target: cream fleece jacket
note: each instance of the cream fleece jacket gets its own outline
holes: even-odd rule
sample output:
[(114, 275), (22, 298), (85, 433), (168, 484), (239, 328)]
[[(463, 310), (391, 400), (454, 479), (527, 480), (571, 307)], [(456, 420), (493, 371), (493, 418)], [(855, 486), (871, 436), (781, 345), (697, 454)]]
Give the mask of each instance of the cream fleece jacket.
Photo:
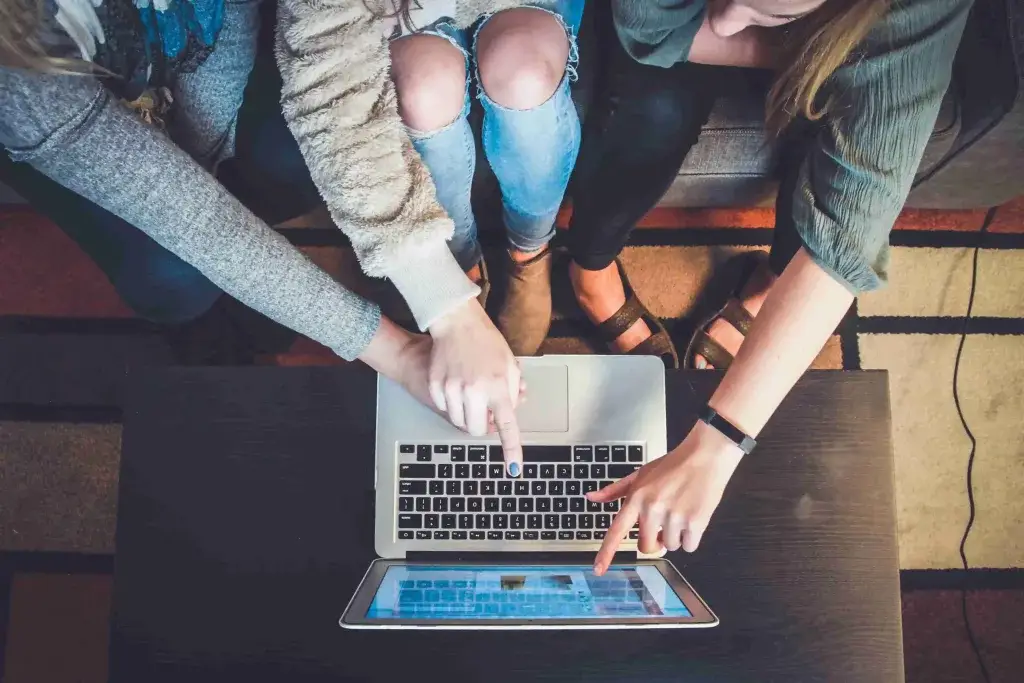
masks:
[[(279, 0), (276, 51), (283, 82), (282, 103), (285, 118), (303, 153), (311, 174), (337, 225), (348, 236), (366, 274), (390, 278), (402, 294), (421, 329), (428, 329), (432, 323), (479, 292), (478, 288), (463, 273), (446, 245), (455, 226), (438, 203), (430, 174), (413, 147), (397, 110), (396, 92), (390, 76), (390, 58), (379, 9), (380, 0)], [(483, 15), (527, 3), (510, 0), (455, 0), (456, 24), (466, 28)]]

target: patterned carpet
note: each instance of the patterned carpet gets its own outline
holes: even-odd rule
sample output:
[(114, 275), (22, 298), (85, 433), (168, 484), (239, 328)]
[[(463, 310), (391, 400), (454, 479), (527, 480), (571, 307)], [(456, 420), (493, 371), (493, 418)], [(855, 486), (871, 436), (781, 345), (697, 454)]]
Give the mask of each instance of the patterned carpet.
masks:
[[(59, 230), (25, 209), (0, 207), (0, 538), (0, 672), (7, 683), (55, 683), (106, 680), (106, 611), (109, 605), (120, 437), (119, 379), (127, 366), (171, 364), (172, 353), (159, 329), (132, 316), (102, 275)], [(967, 304), (971, 259), (985, 211), (907, 211), (892, 236), (892, 281), (886, 292), (863, 296), (814, 364), (823, 369), (888, 368), (892, 392), (907, 678), (911, 682), (982, 681), (963, 631), (958, 590), (965, 576), (952, 570), (960, 566), (957, 548), (968, 512), (963, 480), (969, 446), (956, 414), (951, 394), (953, 362)], [(989, 570), (971, 572), (970, 612), (993, 681), (1017, 681), (1024, 666), (1024, 533), (1024, 328), (1024, 198), (1000, 208), (983, 242), (975, 307), (960, 371), (964, 413), (979, 441), (974, 483), (979, 513), (967, 551), (972, 566)], [(692, 329), (691, 316), (708, 284), (730, 281), (729, 256), (769, 244), (772, 210), (658, 210), (647, 218), (622, 257), (635, 288), (654, 313), (664, 317), (679, 345)], [(399, 320), (408, 320), (393, 290), (360, 277), (349, 248), (320, 212), (280, 227), (289, 239), (340, 280), (377, 299)], [(595, 350), (562, 278), (556, 285), (556, 318), (545, 352), (576, 353)], [(256, 362), (287, 365), (341, 362), (310, 340), (296, 339), (287, 351), (264, 352)]]

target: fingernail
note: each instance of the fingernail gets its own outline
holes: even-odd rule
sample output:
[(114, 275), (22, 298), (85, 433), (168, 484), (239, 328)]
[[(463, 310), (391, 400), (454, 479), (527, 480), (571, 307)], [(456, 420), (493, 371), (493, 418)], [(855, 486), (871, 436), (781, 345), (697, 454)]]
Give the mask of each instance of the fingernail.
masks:
[(518, 462), (514, 461), (509, 464), (508, 468), (509, 474), (513, 477), (518, 477), (520, 473), (520, 466)]
[(695, 368), (701, 370), (706, 369), (707, 363), (705, 359), (702, 357), (696, 359), (695, 364)]

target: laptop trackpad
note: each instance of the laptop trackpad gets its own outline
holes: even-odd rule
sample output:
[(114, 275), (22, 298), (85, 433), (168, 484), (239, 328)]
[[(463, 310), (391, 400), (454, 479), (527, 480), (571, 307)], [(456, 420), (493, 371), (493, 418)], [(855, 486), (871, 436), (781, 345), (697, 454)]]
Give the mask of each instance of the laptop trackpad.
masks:
[(568, 367), (563, 365), (553, 365), (533, 366), (527, 365), (523, 369), (523, 377), (527, 385), (527, 401), (517, 409), (520, 431), (525, 432), (568, 432)]

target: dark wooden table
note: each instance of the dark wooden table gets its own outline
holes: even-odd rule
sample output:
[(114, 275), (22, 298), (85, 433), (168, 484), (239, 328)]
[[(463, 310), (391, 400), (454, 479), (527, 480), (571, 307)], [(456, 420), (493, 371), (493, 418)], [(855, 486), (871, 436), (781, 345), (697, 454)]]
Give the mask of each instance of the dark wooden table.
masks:
[[(341, 630), (336, 623), (373, 555), (373, 446), (375, 377), (363, 367), (340, 368), (192, 369), (144, 372), (130, 378), (124, 419), (110, 680), (127, 683), (233, 681), (588, 681), (719, 683), (819, 681), (885, 683), (903, 680), (889, 401), (885, 373), (811, 373), (802, 380), (764, 432), (759, 450), (738, 469), (698, 553), (669, 555), (719, 615), (722, 625), (710, 630), (567, 632), (410, 632)], [(668, 377), (669, 441), (676, 444), (693, 422), (693, 412), (717, 383), (716, 374), (676, 372)]]

